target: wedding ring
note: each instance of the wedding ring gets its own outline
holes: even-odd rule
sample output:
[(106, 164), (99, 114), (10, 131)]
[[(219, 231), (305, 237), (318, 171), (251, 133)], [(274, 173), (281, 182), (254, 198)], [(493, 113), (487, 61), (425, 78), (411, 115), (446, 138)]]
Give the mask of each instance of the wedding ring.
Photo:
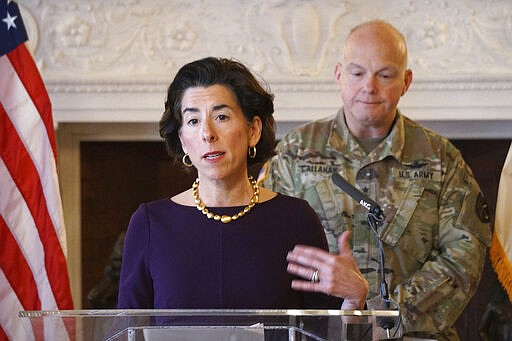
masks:
[(310, 281), (314, 283), (318, 283), (320, 281), (319, 278), (319, 271), (317, 270), (315, 270), (312, 275)]

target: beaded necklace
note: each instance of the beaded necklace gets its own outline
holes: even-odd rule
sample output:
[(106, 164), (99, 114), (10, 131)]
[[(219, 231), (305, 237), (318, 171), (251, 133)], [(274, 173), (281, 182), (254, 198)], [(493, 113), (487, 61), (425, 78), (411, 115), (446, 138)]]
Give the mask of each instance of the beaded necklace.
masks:
[(200, 211), (209, 219), (219, 220), (223, 223), (228, 223), (232, 221), (236, 220), (242, 217), (246, 214), (250, 212), (253, 207), (259, 202), (259, 187), (255, 179), (251, 176), (248, 176), (249, 180), (253, 188), (253, 194), (251, 198), (250, 203), (239, 212), (231, 216), (215, 214), (215, 213), (208, 210), (205, 205), (199, 197), (198, 191), (199, 185), (199, 178), (196, 179), (192, 186), (193, 197), (196, 205), (196, 208)]

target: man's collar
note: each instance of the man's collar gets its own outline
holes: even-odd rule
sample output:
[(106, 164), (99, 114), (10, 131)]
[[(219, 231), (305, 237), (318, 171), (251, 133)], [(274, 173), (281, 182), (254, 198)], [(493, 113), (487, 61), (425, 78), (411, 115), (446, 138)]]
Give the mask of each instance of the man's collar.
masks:
[[(358, 158), (357, 154), (366, 155), (355, 138), (350, 132), (345, 121), (344, 110), (342, 107), (338, 112), (335, 119), (333, 120), (328, 141), (329, 146), (345, 154), (353, 154)], [(392, 156), (398, 160), (401, 160), (402, 154), (402, 149), (405, 142), (404, 121), (403, 117), (399, 110), (397, 110), (394, 122), (389, 133), (379, 145), (370, 155), (374, 152), (377, 152), (381, 157)]]

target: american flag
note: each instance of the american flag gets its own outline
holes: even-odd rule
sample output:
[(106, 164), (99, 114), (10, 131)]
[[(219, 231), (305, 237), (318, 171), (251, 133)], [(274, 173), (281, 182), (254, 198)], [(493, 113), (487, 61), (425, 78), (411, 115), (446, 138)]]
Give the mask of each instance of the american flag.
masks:
[(491, 262), (499, 280), (507, 292), (510, 302), (512, 302), (512, 235), (511, 231), (512, 213), (511, 207), (512, 203), (512, 143), (511, 145), (503, 167), (500, 178), (496, 207), (493, 239), (490, 250), (490, 256)]
[(24, 43), (28, 38), (17, 4), (12, 1), (0, 0), (0, 340), (62, 339), (62, 333), (67, 333), (64, 327), (44, 324), (39, 328), (28, 328), (18, 320), (18, 312), (22, 310), (52, 310), (73, 308), (65, 255), (66, 251), (65, 230), (57, 174), (57, 153), (50, 99), (34, 61)]

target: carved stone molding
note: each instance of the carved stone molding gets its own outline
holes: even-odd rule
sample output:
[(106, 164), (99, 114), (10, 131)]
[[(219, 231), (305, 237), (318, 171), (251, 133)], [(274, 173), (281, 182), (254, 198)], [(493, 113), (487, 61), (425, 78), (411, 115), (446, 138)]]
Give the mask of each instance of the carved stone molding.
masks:
[(508, 0), (481, 1), (475, 0), (387, 2), (378, 1), (292, 0), (227, 0), (223, 1), (153, 0), (104, 1), (98, 0), (25, 0), (21, 2), (25, 21), (35, 22), (40, 30), (30, 30), (31, 39), (40, 39), (41, 43), (36, 45), (36, 57), (43, 62), (45, 75), (50, 79), (60, 76), (89, 79), (95, 76), (131, 79), (138, 76), (168, 78), (182, 63), (207, 55), (231, 56), (243, 61), (267, 78), (293, 77), (324, 78), (330, 76), (332, 64), (339, 58), (341, 43), (348, 30), (356, 24), (371, 18), (382, 18), (391, 22), (403, 32), (409, 44), (410, 64), (418, 75), (471, 75), (478, 79), (490, 75), (512, 75), (512, 7)]
[[(150, 80), (121, 81), (106, 79), (98, 79), (93, 81), (73, 80), (63, 80), (58, 81), (52, 80), (46, 82), (46, 87), (50, 92), (71, 93), (106, 93), (160, 92), (164, 91), (169, 84), (161, 80), (150, 81)], [(448, 80), (415, 80), (412, 86), (413, 91), (435, 90), (436, 91), (467, 91), (484, 90), (488, 91), (497, 90), (512, 90), (512, 79), (481, 79), (477, 81), (471, 80), (456, 80), (452, 79)], [(287, 82), (279, 81), (275, 81), (269, 86), (272, 91), (276, 91), (293, 92), (297, 91), (304, 92), (336, 92), (337, 88), (333, 80), (329, 81), (318, 81), (314, 82), (294, 81)]]
[(209, 55), (235, 58), (246, 64), (267, 82), (276, 96), (276, 120), (281, 121), (301, 121), (333, 113), (340, 105), (339, 95), (333, 79), (333, 67), (340, 58), (342, 41), (352, 27), (368, 19), (379, 18), (389, 21), (402, 31), (409, 44), (409, 66), (414, 70), (414, 80), (410, 90), (400, 104), (411, 117), (424, 120), (512, 119), (512, 7), (509, 0), (441, 0), (396, 2), (343, 0), (206, 0), (200, 1), (178, 0), (18, 0), (29, 32), (30, 45), (52, 98), (57, 122), (157, 121), (167, 85), (179, 67), (189, 61)]

